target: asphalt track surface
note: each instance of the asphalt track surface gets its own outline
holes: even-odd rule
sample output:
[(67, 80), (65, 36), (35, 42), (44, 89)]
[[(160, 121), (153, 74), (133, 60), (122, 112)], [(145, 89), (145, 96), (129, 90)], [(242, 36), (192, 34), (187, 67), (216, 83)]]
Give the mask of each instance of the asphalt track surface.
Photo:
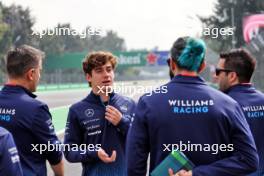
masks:
[[(87, 96), (88, 92), (90, 91), (86, 89), (82, 89), (78, 90), (64, 90), (45, 92), (37, 93), (38, 97), (36, 98), (38, 99), (48, 104), (48, 105), (50, 109), (55, 108), (63, 107), (64, 106), (68, 106), (80, 100), (86, 96)], [(68, 161), (64, 159), (64, 162), (65, 176), (76, 176), (81, 175), (81, 164), (79, 163), (72, 163), (66, 162)], [(54, 175), (53, 172), (52, 172), (49, 164), (47, 164), (48, 172), (48, 176), (52, 176)], [(59, 134), (59, 137), (62, 142), (63, 140), (64, 134)]]
[[(38, 97), (36, 98), (48, 104), (49, 107), (52, 112), (52, 109), (57, 108), (68, 106), (82, 99), (88, 95), (90, 91), (89, 89), (79, 89), (75, 90), (68, 90), (50, 91), (37, 93)], [(80, 163), (71, 163), (67, 162), (64, 158), (64, 162), (65, 176), (81, 176), (81, 172), (82, 168)], [(133, 84), (135, 87), (141, 85), (146, 87), (151, 86), (156, 86), (163, 85), (161, 84), (165, 82), (163, 81), (153, 81), (149, 82), (141, 82), (140, 83), (134, 82)], [(141, 93), (134, 93), (133, 96), (129, 95), (126, 95), (134, 99), (136, 101), (138, 101), (139, 97), (143, 94)], [(64, 137), (63, 132), (65, 130), (60, 130), (60, 132), (57, 131), (59, 137), (62, 142)], [(52, 176), (54, 175), (50, 168), (49, 164), (47, 164), (48, 172), (48, 176)]]

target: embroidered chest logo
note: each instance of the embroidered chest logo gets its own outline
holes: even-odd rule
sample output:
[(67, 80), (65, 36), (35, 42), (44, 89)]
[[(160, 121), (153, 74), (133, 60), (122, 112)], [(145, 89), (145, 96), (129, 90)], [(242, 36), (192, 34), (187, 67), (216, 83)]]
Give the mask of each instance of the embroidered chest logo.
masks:
[(94, 110), (92, 109), (86, 109), (85, 112), (84, 112), (87, 117), (92, 117), (94, 114)]
[(120, 110), (124, 113), (128, 111), (128, 109), (127, 105), (122, 105), (121, 107), (120, 105)]

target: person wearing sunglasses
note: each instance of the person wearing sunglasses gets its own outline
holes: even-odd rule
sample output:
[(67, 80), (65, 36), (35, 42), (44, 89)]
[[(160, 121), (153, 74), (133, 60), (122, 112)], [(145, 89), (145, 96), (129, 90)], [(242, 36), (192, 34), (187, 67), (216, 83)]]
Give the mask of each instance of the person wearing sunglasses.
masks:
[(264, 142), (263, 138), (264, 130), (264, 94), (256, 89), (251, 82), (251, 78), (255, 69), (256, 64), (256, 60), (250, 53), (243, 49), (235, 49), (229, 52), (220, 54), (220, 58), (216, 70), (215, 75), (219, 85), (220, 90), (226, 93), (238, 102), (241, 106), (252, 132), (255, 141), (259, 156), (259, 170), (250, 176), (264, 176)]
[[(127, 172), (128, 176), (146, 176), (147, 170), (148, 157), (150, 154), (150, 162), (149, 173), (151, 174), (175, 149), (180, 150), (195, 165), (193, 169), (187, 171), (183, 169), (178, 171), (171, 168), (165, 168), (165, 174), (172, 176), (231, 176), (246, 175), (257, 170), (258, 162), (258, 156), (252, 135), (246, 120), (239, 104), (228, 96), (217, 90), (207, 85), (206, 83), (198, 74), (204, 70), (205, 66), (205, 55), (206, 49), (205, 44), (202, 40), (189, 37), (181, 37), (175, 41), (170, 51), (170, 69), (174, 76), (170, 82), (165, 85), (169, 90), (165, 93), (157, 93), (150, 96), (143, 95), (139, 101), (136, 110), (136, 114), (129, 133), (127, 143)], [(212, 146), (218, 146), (222, 148), (217, 152), (212, 152)], [(205, 145), (211, 149), (206, 149)]]

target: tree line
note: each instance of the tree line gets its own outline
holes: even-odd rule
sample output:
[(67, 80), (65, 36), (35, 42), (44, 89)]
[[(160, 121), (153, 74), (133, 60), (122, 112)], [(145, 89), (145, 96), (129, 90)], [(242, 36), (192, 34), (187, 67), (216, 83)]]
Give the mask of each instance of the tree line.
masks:
[[(32, 30), (35, 23), (35, 18), (31, 14), (29, 8), (23, 8), (22, 6), (18, 5), (5, 6), (4, 4), (0, 2), (0, 54), (1, 70), (3, 70), (4, 57), (8, 49), (12, 47), (16, 47), (20, 45), (25, 44), (31, 45), (44, 51), (46, 55), (55, 54), (60, 54), (66, 52), (76, 52), (97, 50), (120, 51), (126, 51), (125, 40), (118, 36), (117, 32), (112, 30), (108, 30), (103, 32), (100, 28), (100, 33), (92, 33), (94, 29), (92, 26), (87, 26), (85, 30), (78, 33), (77, 30), (73, 29), (70, 23), (58, 24), (53, 28), (44, 29), (43, 31), (39, 32)], [(59, 35), (53, 32), (58, 30), (59, 28), (62, 32), (64, 29), (64, 34)], [(84, 37), (85, 32), (87, 34)]]

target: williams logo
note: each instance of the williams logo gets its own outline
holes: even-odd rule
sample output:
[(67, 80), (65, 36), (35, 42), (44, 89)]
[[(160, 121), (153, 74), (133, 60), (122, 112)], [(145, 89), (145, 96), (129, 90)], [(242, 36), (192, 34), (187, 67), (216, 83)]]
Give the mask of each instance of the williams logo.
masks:
[(11, 109), (1, 108), (0, 106), (0, 120), (3, 121), (10, 122), (12, 118), (16, 113), (16, 110), (15, 109)]
[(176, 100), (178, 99), (170, 100), (172, 99), (168, 100), (169, 105), (173, 107), (173, 112), (179, 114), (191, 114), (204, 113), (208, 113), (209, 109), (209, 107), (214, 105), (214, 101), (212, 100)]

